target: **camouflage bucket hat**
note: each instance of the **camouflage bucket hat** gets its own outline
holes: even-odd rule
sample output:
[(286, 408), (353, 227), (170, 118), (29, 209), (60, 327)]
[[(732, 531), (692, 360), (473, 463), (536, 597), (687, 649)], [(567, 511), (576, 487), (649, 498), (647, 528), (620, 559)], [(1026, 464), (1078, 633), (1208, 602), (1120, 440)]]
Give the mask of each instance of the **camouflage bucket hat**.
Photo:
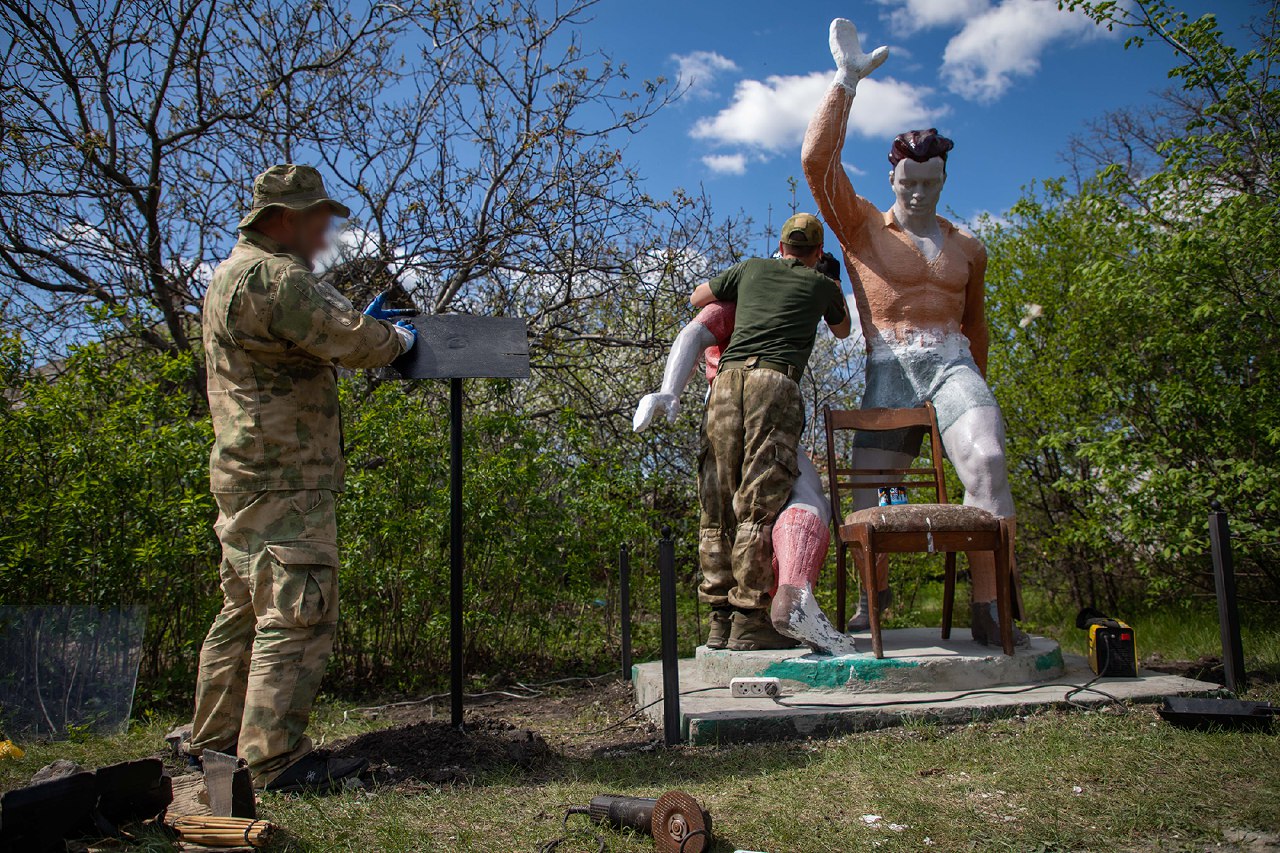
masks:
[(822, 224), (815, 216), (807, 213), (797, 213), (788, 219), (781, 229), (780, 241), (786, 245), (802, 248), (813, 248), (823, 245), (824, 232)]
[(241, 229), (249, 227), (269, 207), (283, 207), (294, 210), (305, 210), (320, 204), (328, 204), (336, 215), (343, 218), (349, 217), (351, 212), (349, 208), (328, 196), (320, 174), (314, 167), (291, 164), (276, 164), (254, 178), (253, 202), (249, 213), (242, 219), (237, 227)]

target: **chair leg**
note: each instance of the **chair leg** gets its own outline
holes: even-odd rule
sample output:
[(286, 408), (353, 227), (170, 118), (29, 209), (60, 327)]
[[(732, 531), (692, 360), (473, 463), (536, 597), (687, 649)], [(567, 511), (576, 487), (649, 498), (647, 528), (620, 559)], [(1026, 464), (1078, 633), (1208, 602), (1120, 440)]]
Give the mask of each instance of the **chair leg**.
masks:
[(942, 629), (941, 636), (943, 640), (949, 640), (951, 635), (955, 593), (957, 556), (955, 552), (948, 552), (945, 556), (944, 595), (942, 617)]
[(847, 629), (846, 613), (847, 599), (847, 560), (848, 546), (843, 540), (837, 540), (836, 567), (836, 629), (844, 633)]
[(868, 591), (870, 605), (868, 611), (873, 652), (877, 659), (884, 657), (882, 639), (879, 608), (875, 597), (878, 591), (875, 574), (877, 555), (872, 542), (863, 543), (862, 554), (863, 558), (862, 575), (864, 586)]
[(1012, 656), (1014, 653), (1013, 630), (1013, 616), (1011, 602), (1010, 538), (1007, 523), (1001, 520), (999, 543), (995, 556), (995, 564), (997, 587), (997, 607), (1000, 624), (1001, 638), (1004, 654)]

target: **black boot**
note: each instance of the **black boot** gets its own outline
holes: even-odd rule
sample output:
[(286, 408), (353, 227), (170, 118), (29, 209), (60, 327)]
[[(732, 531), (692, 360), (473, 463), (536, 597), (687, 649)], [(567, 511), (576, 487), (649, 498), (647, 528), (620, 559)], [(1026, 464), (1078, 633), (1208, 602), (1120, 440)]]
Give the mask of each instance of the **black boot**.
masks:
[(289, 766), (265, 786), (264, 790), (271, 792), (325, 794), (340, 790), (347, 779), (357, 777), (368, 765), (368, 760), (361, 758), (336, 758), (312, 751)]
[(732, 618), (733, 612), (732, 607), (714, 607), (710, 613), (710, 627), (706, 642), (706, 648), (714, 650), (722, 650), (727, 646), (732, 628)]

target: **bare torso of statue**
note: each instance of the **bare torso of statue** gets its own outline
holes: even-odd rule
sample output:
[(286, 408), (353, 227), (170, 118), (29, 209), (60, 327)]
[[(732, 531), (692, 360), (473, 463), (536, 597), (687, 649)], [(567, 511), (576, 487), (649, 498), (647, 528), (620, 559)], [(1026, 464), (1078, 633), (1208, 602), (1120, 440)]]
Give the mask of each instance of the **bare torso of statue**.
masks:
[[(1004, 420), (985, 379), (989, 338), (984, 309), (986, 250), (976, 238), (937, 214), (952, 142), (932, 129), (903, 133), (894, 140), (889, 156), (894, 204), (884, 212), (855, 191), (840, 158), (858, 83), (888, 58), (888, 48), (863, 53), (854, 24), (839, 18), (831, 24), (830, 45), (837, 68), (835, 79), (808, 128), (802, 157), (805, 176), (821, 213), (843, 249), (867, 347), (867, 366), (863, 408), (903, 408), (932, 403), (937, 413), (942, 442), (965, 488), (965, 502), (1012, 521), (1015, 510), (1006, 473)], [(861, 468), (906, 468), (919, 451), (919, 435), (900, 433), (860, 433), (856, 439)], [(972, 555), (975, 639), (986, 641), (997, 636), (994, 568), (989, 555)], [(854, 495), (860, 506), (875, 506), (875, 488), (866, 488)], [(888, 582), (880, 566), (882, 588)]]

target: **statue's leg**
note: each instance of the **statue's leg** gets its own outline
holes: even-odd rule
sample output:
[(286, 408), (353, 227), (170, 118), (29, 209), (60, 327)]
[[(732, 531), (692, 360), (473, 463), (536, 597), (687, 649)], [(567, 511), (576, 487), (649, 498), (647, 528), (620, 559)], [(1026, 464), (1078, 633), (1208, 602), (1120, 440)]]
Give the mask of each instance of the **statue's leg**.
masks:
[[(964, 504), (984, 509), (999, 517), (1009, 519), (1011, 530), (1016, 525), (1015, 510), (1008, 478), (1005, 448), (1005, 427), (999, 408), (993, 405), (983, 405), (963, 412), (942, 433), (941, 440), (965, 489)], [(998, 628), (998, 620), (993, 620), (992, 614), (996, 597), (996, 575), (993, 555), (988, 552), (970, 552), (968, 556), (972, 581), (975, 639), (998, 643), (998, 634), (991, 629)], [(1015, 629), (1015, 639), (1020, 645), (1028, 641), (1026, 635)]]
[[(857, 468), (910, 468), (915, 456), (910, 453), (871, 447), (857, 448)], [(893, 602), (888, 580), (888, 554), (882, 554), (877, 558), (875, 570), (877, 593), (877, 605), (882, 612)], [(860, 589), (858, 605), (847, 626), (849, 631), (864, 631), (870, 628), (869, 603), (869, 590)], [(878, 489), (874, 487), (853, 490), (854, 507), (858, 510), (878, 506)], [(855, 552), (854, 560), (858, 559)]]
[(857, 653), (855, 641), (836, 629), (822, 612), (816, 600), (814, 588), (828, 551), (830, 539), (830, 508), (823, 491), (819, 474), (807, 454), (801, 452), (798, 456), (799, 475), (789, 499), (774, 525), (773, 536), (774, 562), (777, 584), (771, 604), (770, 618), (778, 631), (805, 643), (816, 652), (840, 655)]
[[(862, 408), (909, 408), (922, 404), (921, 392), (913, 373), (915, 349), (901, 353), (894, 348), (874, 345), (866, 363), (865, 390), (861, 404)], [(900, 430), (889, 432), (860, 432), (855, 437), (856, 468), (908, 468), (919, 453), (922, 434), (919, 430)], [(877, 559), (875, 569), (877, 607), (883, 611), (893, 601), (888, 581), (888, 555), (881, 554)], [(849, 631), (864, 631), (870, 628), (869, 590), (861, 588), (857, 608), (846, 627)], [(879, 505), (877, 486), (853, 490), (854, 509), (865, 509)], [(853, 557), (855, 563), (860, 559), (854, 550)]]

